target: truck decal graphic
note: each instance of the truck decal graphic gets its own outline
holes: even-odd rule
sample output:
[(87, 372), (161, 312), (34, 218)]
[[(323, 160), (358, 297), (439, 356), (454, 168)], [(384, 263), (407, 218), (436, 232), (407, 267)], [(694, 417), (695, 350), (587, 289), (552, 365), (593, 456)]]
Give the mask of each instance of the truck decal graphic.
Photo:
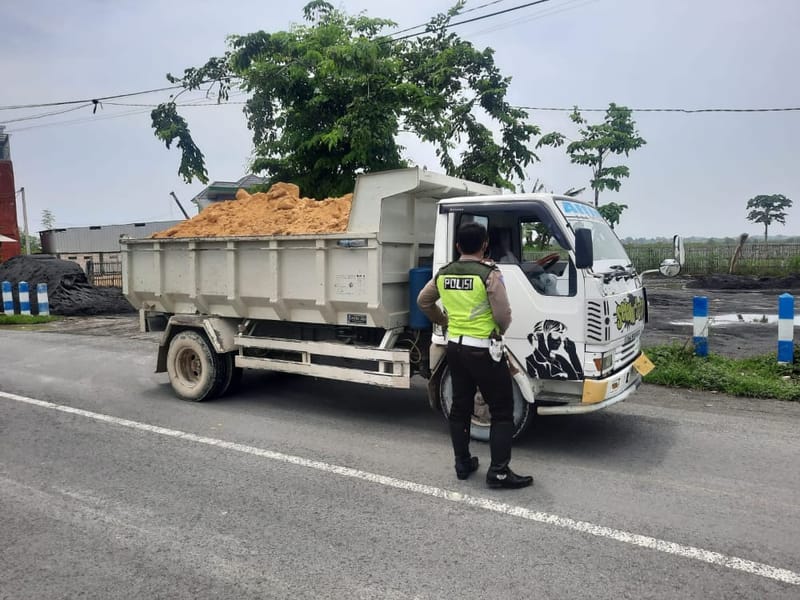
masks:
[(530, 376), (542, 379), (575, 380), (583, 380), (583, 372), (581, 362), (578, 357), (574, 342), (565, 335), (568, 327), (559, 321), (549, 319), (536, 323), (533, 332), (526, 337), (533, 348), (532, 354), (526, 358), (527, 369)]
[(624, 300), (618, 303), (615, 312), (616, 327), (621, 331), (634, 325), (644, 318), (645, 306), (643, 298), (630, 295)]

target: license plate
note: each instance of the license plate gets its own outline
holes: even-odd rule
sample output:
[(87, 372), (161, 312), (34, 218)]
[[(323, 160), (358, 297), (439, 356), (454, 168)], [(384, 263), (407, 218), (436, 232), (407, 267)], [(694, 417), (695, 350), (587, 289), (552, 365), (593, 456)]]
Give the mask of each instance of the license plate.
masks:
[(634, 361), (633, 366), (640, 375), (645, 376), (654, 370), (655, 366), (646, 355), (643, 353)]

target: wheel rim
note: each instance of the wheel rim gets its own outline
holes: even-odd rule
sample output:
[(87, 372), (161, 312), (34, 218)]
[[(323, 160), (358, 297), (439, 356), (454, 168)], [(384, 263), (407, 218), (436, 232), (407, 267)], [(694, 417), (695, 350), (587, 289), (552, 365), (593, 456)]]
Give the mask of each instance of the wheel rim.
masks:
[[(488, 433), (491, 423), (491, 417), (489, 409), (480, 392), (477, 390), (473, 407), (473, 414), (471, 418), (471, 431), (474, 439), (488, 439)], [(515, 426), (528, 419), (524, 416), (525, 411), (530, 410), (519, 389), (518, 385), (514, 381), (513, 386), (513, 421)], [(441, 382), (441, 400), (445, 411), (445, 416), (449, 415), (452, 404), (452, 379), (448, 368)]]
[[(491, 417), (489, 408), (480, 392), (478, 390), (475, 395), (473, 406), (473, 413), (471, 417), (471, 424), (475, 426), (489, 428), (491, 421)], [(446, 413), (449, 414), (452, 406), (452, 379), (448, 371), (447, 375), (442, 384), (442, 399), (446, 406)]]
[(202, 363), (199, 354), (189, 348), (181, 350), (177, 355), (175, 360), (176, 372), (184, 384), (193, 387), (198, 383), (202, 374)]

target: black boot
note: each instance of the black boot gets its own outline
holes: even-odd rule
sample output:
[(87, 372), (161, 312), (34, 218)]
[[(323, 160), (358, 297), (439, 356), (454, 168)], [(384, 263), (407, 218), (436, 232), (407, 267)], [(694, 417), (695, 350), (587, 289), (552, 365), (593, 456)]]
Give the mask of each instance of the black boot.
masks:
[(458, 423), (450, 422), (450, 431), (455, 457), (455, 467), (457, 478), (461, 480), (467, 479), (471, 473), (477, 470), (479, 462), (477, 457), (470, 456), (469, 445), (470, 437), (469, 424)]
[(516, 489), (532, 485), (534, 479), (530, 476), (520, 476), (513, 472), (509, 466), (514, 427), (512, 422), (503, 422), (499, 423), (492, 423), (490, 433), (491, 464), (486, 476), (487, 485), (492, 488)]

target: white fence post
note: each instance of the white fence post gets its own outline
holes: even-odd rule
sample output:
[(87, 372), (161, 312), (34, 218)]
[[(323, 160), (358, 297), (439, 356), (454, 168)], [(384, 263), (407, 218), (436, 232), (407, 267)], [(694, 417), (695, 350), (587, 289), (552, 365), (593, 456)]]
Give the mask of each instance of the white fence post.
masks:
[(778, 362), (784, 364), (788, 364), (793, 362), (794, 352), (794, 297), (790, 293), (785, 293), (779, 296), (778, 309)]
[(28, 282), (20, 281), (18, 285), (19, 304), (20, 310), (20, 315), (31, 315), (30, 305), (30, 301), (29, 288)]
[(3, 281), (1, 285), (2, 287), (2, 306), (3, 312), (7, 315), (14, 315), (14, 309), (11, 283), (7, 281)]
[(37, 291), (38, 313), (41, 316), (49, 316), (50, 312), (49, 305), (48, 288), (46, 283), (38, 283), (37, 286)]

